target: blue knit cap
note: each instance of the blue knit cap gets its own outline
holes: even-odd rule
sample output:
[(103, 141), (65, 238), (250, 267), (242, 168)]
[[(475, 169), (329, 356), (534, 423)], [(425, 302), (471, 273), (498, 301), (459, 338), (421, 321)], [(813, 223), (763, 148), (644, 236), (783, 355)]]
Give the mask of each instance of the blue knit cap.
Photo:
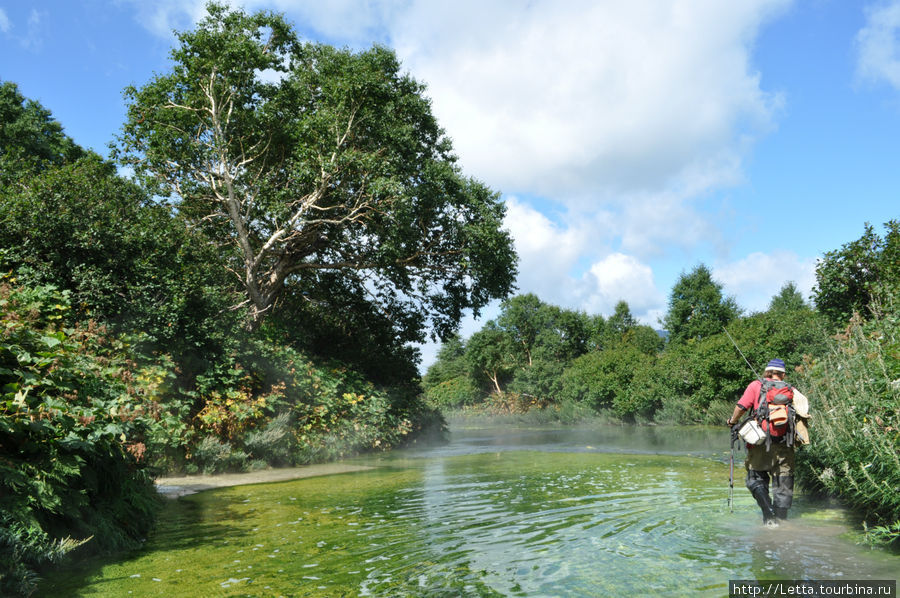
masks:
[(773, 359), (767, 364), (766, 369), (767, 371), (771, 370), (781, 372), (786, 372), (785, 365), (784, 361), (780, 359)]

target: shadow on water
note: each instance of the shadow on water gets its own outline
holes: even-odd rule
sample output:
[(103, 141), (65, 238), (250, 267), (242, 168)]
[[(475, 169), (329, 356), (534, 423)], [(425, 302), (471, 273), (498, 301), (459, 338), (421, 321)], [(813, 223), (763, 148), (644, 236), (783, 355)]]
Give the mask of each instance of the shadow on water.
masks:
[(151, 534), (153, 540), (140, 548), (115, 555), (97, 555), (65, 565), (61, 568), (45, 575), (35, 595), (51, 597), (68, 596), (77, 588), (92, 586), (98, 595), (103, 595), (102, 586), (120, 581), (124, 576), (102, 576), (103, 583), (96, 583), (102, 569), (114, 563), (123, 565), (143, 558), (148, 551), (160, 546), (179, 550), (194, 551), (212, 543), (220, 543), (246, 536), (248, 532), (233, 524), (234, 519), (238, 516), (233, 506), (227, 502), (219, 500), (211, 502), (197, 500), (193, 495), (176, 500), (166, 500), (159, 514), (155, 530)]

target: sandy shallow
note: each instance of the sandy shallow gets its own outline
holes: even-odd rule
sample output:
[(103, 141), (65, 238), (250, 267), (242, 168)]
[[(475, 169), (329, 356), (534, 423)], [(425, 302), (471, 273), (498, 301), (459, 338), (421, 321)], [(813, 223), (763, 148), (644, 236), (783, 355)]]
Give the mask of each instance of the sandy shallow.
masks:
[(158, 492), (163, 495), (172, 498), (193, 494), (203, 490), (249, 484), (283, 481), (318, 476), (363, 471), (374, 468), (366, 466), (335, 463), (297, 467), (269, 469), (244, 473), (209, 475), (197, 475), (177, 477), (162, 477), (155, 480)]

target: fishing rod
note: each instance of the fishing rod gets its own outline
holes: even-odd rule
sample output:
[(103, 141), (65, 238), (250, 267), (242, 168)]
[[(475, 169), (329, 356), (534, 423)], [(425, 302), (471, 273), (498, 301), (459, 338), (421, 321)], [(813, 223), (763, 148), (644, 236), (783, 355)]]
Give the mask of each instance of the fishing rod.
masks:
[(753, 367), (750, 363), (728, 331), (726, 327), (723, 326), (723, 330), (727, 336), (746, 363), (756, 378), (762, 382), (762, 378)]

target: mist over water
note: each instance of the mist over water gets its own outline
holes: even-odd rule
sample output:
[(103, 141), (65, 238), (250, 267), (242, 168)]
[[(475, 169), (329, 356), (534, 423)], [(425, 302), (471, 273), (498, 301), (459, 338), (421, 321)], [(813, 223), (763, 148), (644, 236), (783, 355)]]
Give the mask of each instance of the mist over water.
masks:
[(454, 430), (449, 444), (396, 452), (357, 460), (378, 467), (373, 471), (209, 491), (172, 502), (144, 551), (58, 581), (54, 587), (87, 595), (434, 596), (600, 596), (612, 595), (724, 596), (730, 579), (896, 579), (900, 556), (858, 545), (844, 511), (797, 496), (790, 520), (778, 528), (763, 528), (757, 507), (743, 485), (743, 464), (736, 464), (734, 513), (728, 512), (728, 430), (685, 428), (607, 427), (590, 429), (538, 429)]

